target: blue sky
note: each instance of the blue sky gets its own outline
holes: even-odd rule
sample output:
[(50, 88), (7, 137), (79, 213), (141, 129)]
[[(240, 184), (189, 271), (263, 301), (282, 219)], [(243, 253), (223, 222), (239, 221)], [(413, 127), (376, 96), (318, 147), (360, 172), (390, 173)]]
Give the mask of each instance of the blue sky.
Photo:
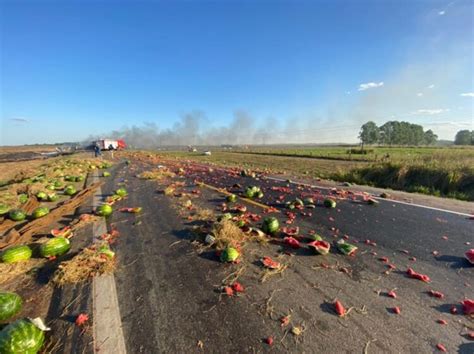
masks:
[(236, 111), (245, 112), (254, 122), (255, 129), (266, 125), (270, 118), (282, 129), (286, 128), (295, 141), (327, 142), (332, 141), (355, 141), (360, 124), (370, 119), (380, 123), (392, 119), (414, 121), (431, 128), (442, 138), (451, 138), (458, 129), (473, 129), (473, 48), (473, 5), (471, 1), (275, 1), (228, 1), (214, 2), (192, 1), (163, 2), (155, 1), (4, 1), (0, 2), (1, 43), (0, 145), (83, 140), (88, 136), (147, 122), (155, 123), (161, 129), (171, 128), (189, 112), (200, 111), (206, 117), (199, 128), (229, 126), (234, 121)]

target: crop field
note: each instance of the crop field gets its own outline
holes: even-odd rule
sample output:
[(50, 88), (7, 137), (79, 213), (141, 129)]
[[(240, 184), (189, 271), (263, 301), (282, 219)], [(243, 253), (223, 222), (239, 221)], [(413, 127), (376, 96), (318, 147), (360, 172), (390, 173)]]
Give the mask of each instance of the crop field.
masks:
[(204, 156), (200, 153), (168, 152), (163, 154), (226, 166), (255, 168), (281, 174), (312, 177), (392, 189), (455, 198), (463, 200), (474, 200), (474, 148), (470, 147), (459, 148), (399, 147), (390, 148), (386, 147), (367, 148), (367, 154), (349, 154), (350, 147), (274, 147), (270, 148), (258, 147), (253, 147), (246, 149), (213, 151), (212, 156)]

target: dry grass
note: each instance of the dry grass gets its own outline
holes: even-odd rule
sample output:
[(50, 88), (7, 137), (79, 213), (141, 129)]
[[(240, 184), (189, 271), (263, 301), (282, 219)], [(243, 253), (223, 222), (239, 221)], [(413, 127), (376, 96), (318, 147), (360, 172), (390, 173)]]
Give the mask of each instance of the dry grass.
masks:
[(115, 258), (112, 258), (100, 253), (97, 249), (98, 245), (93, 248), (87, 248), (68, 261), (61, 262), (52, 279), (53, 284), (61, 286), (67, 284), (82, 282), (87, 280), (95, 276), (113, 273), (116, 267)]
[(247, 235), (237, 226), (231, 221), (227, 220), (222, 220), (222, 221), (215, 223), (212, 230), (212, 233), (216, 239), (215, 246), (218, 249), (224, 249), (229, 246), (237, 247), (247, 239)]
[(175, 176), (175, 174), (168, 169), (163, 167), (164, 168), (149, 170), (151, 171), (145, 171), (140, 174), (137, 175), (137, 177), (142, 179), (157, 180), (161, 180), (165, 178), (170, 178)]
[(4, 263), (0, 263), (0, 284), (4, 285), (11, 280), (12, 280), (33, 270), (33, 269), (42, 267), (47, 261), (46, 259), (40, 259), (32, 258), (27, 261), (14, 263), (10, 264)]

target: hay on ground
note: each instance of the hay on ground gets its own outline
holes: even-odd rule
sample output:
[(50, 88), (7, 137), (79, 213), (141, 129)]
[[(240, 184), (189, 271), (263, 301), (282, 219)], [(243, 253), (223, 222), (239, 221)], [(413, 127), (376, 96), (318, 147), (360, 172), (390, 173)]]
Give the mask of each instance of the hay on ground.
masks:
[(35, 269), (43, 266), (47, 261), (46, 259), (40, 259), (32, 258), (26, 261), (8, 264), (9, 263), (0, 263), (0, 284), (5, 285), (6, 283)]
[(60, 286), (67, 284), (82, 282), (96, 276), (113, 273), (116, 267), (115, 257), (112, 258), (103, 254), (98, 251), (98, 247), (85, 249), (70, 260), (62, 262), (59, 266), (52, 279), (53, 283)]
[(149, 171), (145, 171), (140, 174), (137, 175), (137, 177), (142, 179), (159, 180), (166, 178), (173, 177), (176, 175), (168, 169), (166, 168), (161, 168), (159, 169), (154, 169)]

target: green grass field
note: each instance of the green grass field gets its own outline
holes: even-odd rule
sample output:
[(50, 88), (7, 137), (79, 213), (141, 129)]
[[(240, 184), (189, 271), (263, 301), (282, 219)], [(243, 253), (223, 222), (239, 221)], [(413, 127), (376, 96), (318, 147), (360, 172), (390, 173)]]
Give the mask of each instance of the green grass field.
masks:
[(474, 201), (474, 147), (454, 147), (392, 147), (370, 147), (368, 154), (348, 154), (349, 147), (253, 147), (248, 149), (236, 150), (217, 150), (212, 152), (212, 156), (204, 156), (200, 153), (176, 152), (160, 152), (166, 155), (225, 166), (266, 170), (271, 172), (297, 176), (316, 177), (392, 189)]

